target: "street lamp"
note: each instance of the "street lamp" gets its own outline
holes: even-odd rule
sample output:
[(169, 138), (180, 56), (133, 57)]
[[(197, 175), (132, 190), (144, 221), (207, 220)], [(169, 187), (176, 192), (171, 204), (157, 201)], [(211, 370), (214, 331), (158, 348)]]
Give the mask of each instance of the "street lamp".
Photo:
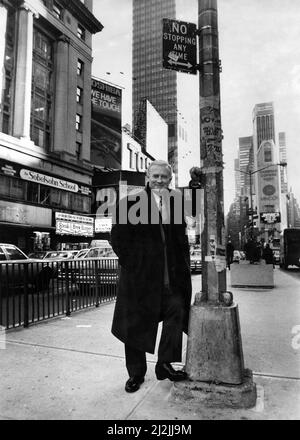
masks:
[(288, 163), (284, 162), (279, 162), (281, 163), (273, 163), (259, 169), (253, 171), (249, 170), (250, 171), (244, 171), (239, 169), (235, 169), (235, 170), (244, 174), (249, 175), (250, 185), (250, 212), (251, 218), (250, 235), (251, 241), (253, 238), (253, 221), (254, 217), (253, 212), (253, 205), (252, 194), (253, 196), (252, 189), (252, 175), (256, 173), (271, 167), (273, 166), (277, 166), (286, 167)]

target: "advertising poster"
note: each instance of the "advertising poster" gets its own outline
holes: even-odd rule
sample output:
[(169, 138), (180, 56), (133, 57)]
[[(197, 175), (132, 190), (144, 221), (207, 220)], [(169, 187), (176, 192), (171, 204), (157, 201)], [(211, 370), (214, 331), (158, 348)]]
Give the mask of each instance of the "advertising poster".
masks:
[(91, 138), (91, 163), (111, 169), (121, 169), (121, 152), (122, 140), (121, 132), (122, 114), (121, 110), (122, 106), (122, 90), (119, 88), (98, 80), (92, 79), (91, 101), (92, 105)]

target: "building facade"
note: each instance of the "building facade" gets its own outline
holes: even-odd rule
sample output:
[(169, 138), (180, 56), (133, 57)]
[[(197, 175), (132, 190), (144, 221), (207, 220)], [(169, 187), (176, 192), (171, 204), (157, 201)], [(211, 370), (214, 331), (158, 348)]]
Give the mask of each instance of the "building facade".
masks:
[(290, 228), (300, 228), (300, 207), (298, 202), (293, 193), (291, 188), (288, 194), (287, 195), (287, 227)]
[[(286, 133), (284, 132), (280, 132), (278, 136), (279, 140), (279, 157), (280, 163), (287, 163), (287, 156), (286, 137)], [(280, 170), (281, 186), (281, 190), (282, 194), (287, 194), (288, 192), (288, 185), (287, 168), (285, 167), (281, 167)]]
[(92, 13), (93, 1), (41, 0), (15, 1), (5, 0), (0, 3), (0, 84), (1, 88), (0, 105), (0, 241), (13, 243), (28, 252), (35, 249), (57, 248), (67, 243), (88, 241), (92, 233), (90, 224), (92, 171), (90, 160), (91, 86), (92, 35), (102, 30), (103, 26)]
[(278, 165), (280, 157), (279, 147), (276, 143), (274, 106), (272, 102), (256, 104), (253, 111), (253, 134), (254, 156), (254, 168), (257, 172), (254, 174), (255, 192), (255, 204), (257, 208), (258, 218), (258, 225), (260, 233), (260, 237), (269, 240), (279, 235), (282, 227), (281, 223), (285, 224), (286, 213), (285, 206), (282, 206), (280, 169)]
[(275, 133), (274, 110), (274, 106), (272, 101), (267, 103), (260, 103), (255, 105), (253, 112), (253, 133), (254, 155), (254, 159), (262, 142), (266, 140), (273, 140), (274, 143), (276, 143)]

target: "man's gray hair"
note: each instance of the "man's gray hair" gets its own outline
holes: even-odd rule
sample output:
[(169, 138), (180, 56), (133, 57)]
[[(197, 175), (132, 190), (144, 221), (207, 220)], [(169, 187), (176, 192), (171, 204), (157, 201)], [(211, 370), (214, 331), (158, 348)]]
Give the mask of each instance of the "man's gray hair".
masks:
[(171, 177), (172, 177), (173, 171), (172, 166), (167, 162), (163, 160), (155, 160), (151, 162), (147, 169), (147, 176), (149, 176), (149, 174), (151, 167), (156, 165), (157, 166), (162, 166), (168, 169), (169, 172)]

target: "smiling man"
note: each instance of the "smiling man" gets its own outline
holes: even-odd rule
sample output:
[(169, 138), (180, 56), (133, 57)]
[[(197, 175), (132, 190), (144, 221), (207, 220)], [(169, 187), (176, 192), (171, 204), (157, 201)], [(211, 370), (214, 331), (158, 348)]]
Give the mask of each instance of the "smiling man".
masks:
[(172, 168), (166, 161), (153, 161), (147, 171), (147, 187), (135, 196), (135, 201), (128, 197), (125, 205), (129, 213), (138, 198), (147, 204), (147, 221), (140, 222), (134, 221), (123, 224), (116, 221), (112, 229), (112, 246), (119, 259), (121, 269), (116, 303), (112, 326), (112, 333), (125, 344), (126, 365), (129, 376), (125, 386), (126, 392), (136, 392), (143, 382), (147, 370), (146, 353), (154, 353), (159, 322), (162, 322), (162, 331), (158, 349), (158, 356), (155, 373), (158, 380), (168, 379), (172, 381), (179, 381), (188, 378), (184, 371), (174, 369), (171, 364), (175, 362), (181, 362), (182, 352), (182, 339), (183, 331), (187, 333), (189, 312), (191, 297), (191, 281), (189, 261), (189, 247), (186, 231), (183, 204), (178, 202), (178, 193), (182, 197), (180, 192), (168, 189), (172, 179)]

